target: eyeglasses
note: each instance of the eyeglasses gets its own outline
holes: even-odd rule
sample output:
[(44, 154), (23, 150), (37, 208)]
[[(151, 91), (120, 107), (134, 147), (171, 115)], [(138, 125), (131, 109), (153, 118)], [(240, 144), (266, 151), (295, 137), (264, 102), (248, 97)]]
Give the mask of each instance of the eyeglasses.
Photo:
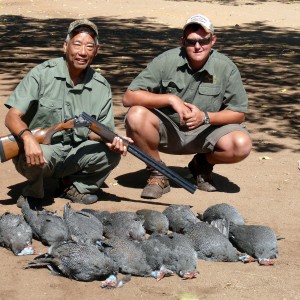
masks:
[(191, 39), (185, 38), (185, 41), (186, 45), (191, 46), (195, 46), (198, 42), (200, 46), (208, 45), (211, 42), (212, 38), (210, 35), (209, 37), (201, 39)]

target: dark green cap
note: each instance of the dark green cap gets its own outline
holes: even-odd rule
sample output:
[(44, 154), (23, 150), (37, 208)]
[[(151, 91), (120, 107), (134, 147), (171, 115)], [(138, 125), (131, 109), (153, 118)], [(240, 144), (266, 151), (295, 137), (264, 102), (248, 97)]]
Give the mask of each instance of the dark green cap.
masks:
[(98, 36), (98, 31), (97, 27), (94, 23), (87, 19), (80, 19), (73, 21), (69, 26), (68, 30), (68, 34), (69, 34), (75, 29), (80, 26), (86, 26), (90, 28), (95, 32), (96, 36)]

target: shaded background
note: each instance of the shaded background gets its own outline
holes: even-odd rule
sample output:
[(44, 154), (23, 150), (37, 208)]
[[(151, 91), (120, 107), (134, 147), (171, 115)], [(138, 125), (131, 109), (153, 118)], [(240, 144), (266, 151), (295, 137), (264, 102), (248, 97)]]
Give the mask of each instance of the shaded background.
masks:
[[(258, 134), (254, 142), (254, 150), (261, 151), (278, 152), (288, 147), (284, 138), (292, 139), (291, 151), (299, 151), (300, 123), (300, 115), (299, 110), (300, 96), (299, 65), (300, 33), (290, 29), (283, 29), (267, 25), (263, 22), (255, 22), (216, 29), (218, 39), (215, 48), (227, 55), (238, 65), (249, 97), (249, 113), (247, 117), (247, 125), (252, 133)], [(101, 47), (100, 52), (93, 62), (93, 67), (103, 74), (111, 84), (113, 93), (116, 113), (116, 127), (122, 129), (125, 110), (122, 106), (122, 96), (133, 78), (140, 72), (153, 57), (166, 50), (178, 46), (182, 31), (178, 29), (173, 29), (161, 24), (157, 24), (144, 17), (128, 19), (96, 17), (90, 19), (97, 25), (100, 33), (99, 40)], [(49, 19), (43, 20), (23, 17), (18, 15), (8, 15), (0, 17), (0, 72), (6, 75), (1, 86), (2, 93), (7, 96), (17, 83), (33, 66), (46, 60), (62, 55), (62, 44), (66, 34), (66, 30), (72, 19)], [(271, 119), (276, 121), (274, 126), (274, 122), (270, 123)], [(260, 138), (260, 132), (264, 137)]]

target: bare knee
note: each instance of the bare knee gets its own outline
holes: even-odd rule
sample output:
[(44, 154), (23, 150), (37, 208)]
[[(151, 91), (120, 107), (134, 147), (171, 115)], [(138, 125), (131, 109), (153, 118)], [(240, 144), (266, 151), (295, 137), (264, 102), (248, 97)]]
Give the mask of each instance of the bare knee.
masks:
[(232, 145), (233, 155), (236, 161), (240, 161), (246, 158), (250, 154), (252, 147), (252, 143), (251, 139), (248, 135), (243, 132), (237, 132), (234, 136)]
[(236, 131), (228, 134), (224, 136), (217, 142), (215, 150), (211, 156), (213, 157), (212, 162), (217, 163), (236, 163), (241, 161), (247, 157), (250, 154), (252, 146), (252, 141), (248, 134), (241, 131)]
[(141, 106), (132, 106), (128, 111), (126, 115), (126, 125), (128, 125), (131, 127), (135, 125), (136, 124), (140, 124), (141, 120), (145, 114), (145, 112), (146, 108)]
[(148, 127), (154, 127), (158, 128), (159, 124), (159, 120), (157, 116), (148, 109), (142, 106), (132, 106), (128, 111), (126, 117), (126, 128), (129, 130), (137, 132), (141, 131), (142, 132)]

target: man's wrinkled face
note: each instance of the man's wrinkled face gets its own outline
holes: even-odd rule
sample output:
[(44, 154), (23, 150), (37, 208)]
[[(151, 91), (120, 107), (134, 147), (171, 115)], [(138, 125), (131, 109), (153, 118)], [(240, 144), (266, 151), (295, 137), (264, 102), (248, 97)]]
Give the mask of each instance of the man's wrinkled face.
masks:
[(97, 53), (99, 46), (95, 42), (92, 36), (85, 32), (79, 32), (72, 37), (68, 43), (65, 40), (64, 45), (64, 50), (66, 57), (67, 64), (70, 71), (81, 71), (85, 70), (87, 66), (89, 66), (92, 62)]
[(200, 69), (208, 59), (211, 49), (215, 43), (216, 39), (216, 36), (206, 32), (201, 26), (197, 31), (186, 30), (185, 35), (181, 40), (182, 45), (186, 48), (187, 57), (191, 67), (196, 70)]

